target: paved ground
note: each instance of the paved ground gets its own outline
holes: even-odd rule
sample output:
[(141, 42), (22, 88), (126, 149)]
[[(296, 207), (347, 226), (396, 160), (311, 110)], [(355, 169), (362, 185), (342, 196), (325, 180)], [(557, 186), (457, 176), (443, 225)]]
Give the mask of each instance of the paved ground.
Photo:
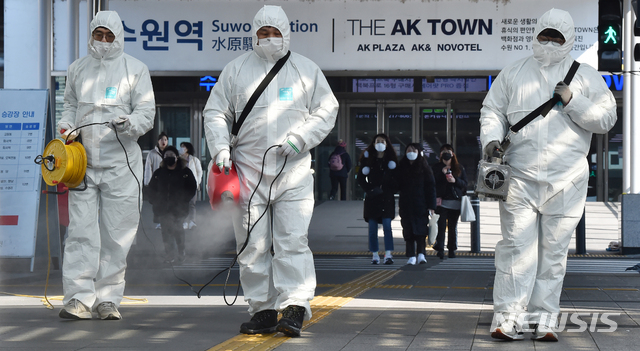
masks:
[[(32, 273), (6, 260), (0, 260), (0, 340), (0, 350), (269, 350), (421, 350), (637, 350), (640, 343), (640, 274), (624, 269), (640, 262), (640, 258), (613, 255), (605, 251), (606, 245), (619, 237), (618, 204), (589, 204), (587, 211), (587, 255), (570, 256), (561, 302), (565, 328), (558, 343), (545, 343), (528, 340), (510, 343), (490, 339), (489, 332), (492, 320), (493, 247), (500, 236), (496, 202), (483, 202), (481, 206), (481, 254), (469, 254), (469, 224), (463, 223), (459, 229), (459, 258), (439, 260), (429, 252), (427, 265), (404, 266), (403, 245), (398, 221), (394, 221), (395, 264), (372, 266), (366, 248), (366, 225), (361, 218), (362, 202), (326, 202), (316, 207), (308, 239), (315, 256), (318, 286), (312, 306), (315, 314), (300, 338), (288, 338), (280, 334), (249, 337), (238, 334), (239, 325), (248, 319), (241, 289), (233, 307), (225, 304), (234, 300), (238, 283), (237, 268), (232, 269), (225, 289), (226, 272), (218, 277), (197, 297), (195, 292), (216, 273), (228, 266), (232, 259), (233, 237), (225, 214), (214, 214), (204, 204), (200, 204), (199, 227), (188, 233), (189, 259), (183, 264), (172, 267), (162, 264), (158, 254), (162, 249), (160, 233), (154, 229), (146, 208), (143, 213), (144, 228), (130, 254), (125, 303), (121, 307), (123, 321), (67, 321), (56, 317), (62, 302), (56, 300), (62, 292), (60, 271), (52, 271), (47, 282), (47, 271), (39, 267)], [(44, 295), (45, 287), (54, 309), (46, 309), (38, 296)], [(192, 288), (179, 279), (189, 282)]]

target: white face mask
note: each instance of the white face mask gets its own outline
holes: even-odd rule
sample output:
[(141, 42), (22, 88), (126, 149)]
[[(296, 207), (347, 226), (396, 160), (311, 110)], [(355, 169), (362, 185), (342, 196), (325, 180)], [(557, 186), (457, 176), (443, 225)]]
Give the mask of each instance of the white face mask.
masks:
[(262, 51), (265, 56), (270, 62), (274, 62), (284, 56), (282, 52), (283, 44), (283, 38), (279, 37), (270, 37), (266, 38), (258, 39), (258, 44), (257, 49)]
[(568, 51), (565, 45), (561, 46), (555, 46), (550, 42), (546, 44), (541, 44), (536, 38), (532, 43), (534, 55), (534, 58), (544, 66), (557, 63), (563, 60), (567, 55), (570, 50), (570, 47)]
[(188, 150), (184, 147), (181, 147), (181, 155), (186, 153), (187, 151)]
[(418, 153), (416, 152), (407, 152), (406, 155), (407, 158), (412, 161), (416, 160), (418, 156)]
[(108, 52), (111, 48), (113, 43), (98, 41), (94, 40), (93, 45), (96, 50), (101, 57), (104, 57)]
[(382, 152), (386, 150), (386, 144), (384, 143), (377, 143), (375, 144), (375, 148), (378, 152)]

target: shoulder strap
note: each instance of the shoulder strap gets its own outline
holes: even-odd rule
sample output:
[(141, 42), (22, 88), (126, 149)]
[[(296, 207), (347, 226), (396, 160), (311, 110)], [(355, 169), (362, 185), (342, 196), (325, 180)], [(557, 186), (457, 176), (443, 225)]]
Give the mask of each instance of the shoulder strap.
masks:
[(256, 102), (259, 97), (286, 62), (290, 56), (291, 51), (288, 51), (286, 55), (280, 59), (279, 59), (260, 84), (249, 99), (241, 114), (240, 118), (236, 121), (234, 120), (231, 133), (233, 136), (237, 136), (242, 125), (248, 114), (249, 114)]
[[(561, 97), (555, 93), (552, 98), (534, 110), (517, 123), (510, 128), (513, 133), (516, 133), (526, 125), (536, 118), (539, 114), (545, 117), (557, 102), (561, 101)], [(569, 85), (573, 78), (580, 64), (576, 61), (574, 61), (567, 74), (563, 81), (565, 84)]]

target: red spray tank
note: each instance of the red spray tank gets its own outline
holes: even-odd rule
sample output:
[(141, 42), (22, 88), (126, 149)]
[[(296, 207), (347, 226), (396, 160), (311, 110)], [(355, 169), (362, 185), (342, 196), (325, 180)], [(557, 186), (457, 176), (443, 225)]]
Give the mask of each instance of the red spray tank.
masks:
[(221, 205), (232, 202), (239, 203), (240, 187), (238, 175), (234, 163), (229, 169), (225, 169), (225, 172), (221, 172), (218, 166), (212, 163), (208, 178), (207, 191), (209, 196), (211, 208), (215, 210)]

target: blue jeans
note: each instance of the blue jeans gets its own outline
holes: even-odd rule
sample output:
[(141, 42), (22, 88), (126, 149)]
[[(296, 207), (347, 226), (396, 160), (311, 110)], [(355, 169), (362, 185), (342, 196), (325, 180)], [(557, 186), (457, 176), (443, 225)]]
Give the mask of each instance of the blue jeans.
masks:
[[(377, 253), (379, 251), (378, 236), (378, 223), (375, 219), (370, 219), (368, 223), (369, 223), (369, 251)], [(390, 251), (394, 251), (394, 245), (391, 227), (392, 218), (383, 218), (382, 223), (384, 235), (384, 240), (385, 250)]]

